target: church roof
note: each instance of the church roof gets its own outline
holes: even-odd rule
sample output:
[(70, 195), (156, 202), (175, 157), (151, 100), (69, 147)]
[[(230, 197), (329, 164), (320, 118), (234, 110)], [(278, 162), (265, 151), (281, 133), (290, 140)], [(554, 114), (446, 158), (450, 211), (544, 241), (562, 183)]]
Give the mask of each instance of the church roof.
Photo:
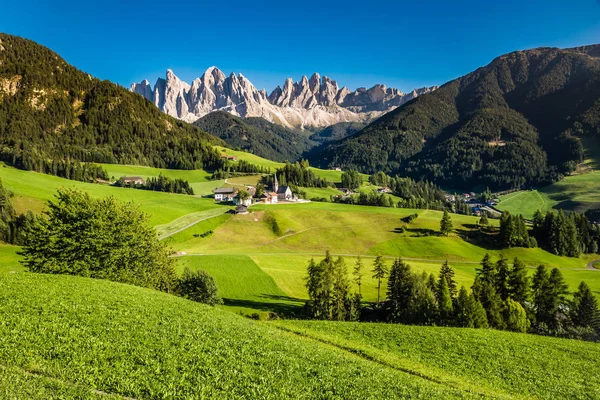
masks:
[[(281, 185), (283, 186), (279, 186), (277, 193), (284, 193), (288, 190), (289, 186), (285, 185)], [(290, 190), (291, 192), (291, 189)]]

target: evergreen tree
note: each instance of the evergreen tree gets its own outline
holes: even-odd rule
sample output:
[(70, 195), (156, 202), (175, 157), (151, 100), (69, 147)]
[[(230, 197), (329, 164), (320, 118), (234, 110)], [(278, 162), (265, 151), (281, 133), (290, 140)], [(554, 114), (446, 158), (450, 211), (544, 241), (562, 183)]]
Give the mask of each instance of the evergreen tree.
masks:
[(350, 314), (348, 309), (350, 297), (349, 294), (350, 290), (348, 281), (346, 264), (340, 255), (333, 264), (332, 291), (332, 319), (340, 321), (346, 320)]
[(480, 227), (486, 227), (490, 224), (489, 223), (486, 211), (485, 213), (484, 211), (478, 223)]
[(457, 298), (455, 313), (455, 319), (458, 326), (473, 328), (488, 328), (487, 317), (485, 310), (479, 301), (475, 298), (473, 294), (469, 295), (465, 287), (462, 285)]
[(510, 294), (510, 284), (509, 286), (510, 273), (509, 266), (506, 258), (500, 253), (500, 259), (497, 261), (496, 266), (495, 287), (496, 291), (502, 300), (504, 301), (508, 299)]
[(452, 231), (453, 227), (452, 221), (450, 216), (447, 210), (444, 210), (443, 216), (440, 222), (440, 232), (445, 235), (448, 236), (451, 231)]
[(377, 305), (380, 306), (380, 295), (381, 283), (382, 279), (384, 279), (388, 272), (388, 269), (382, 257), (383, 256), (378, 255), (375, 259), (373, 265), (373, 274), (374, 272), (373, 278), (377, 280), (378, 284), (377, 289)]
[(449, 291), (452, 298), (455, 298), (457, 294), (457, 284), (454, 278), (455, 273), (453, 269), (449, 265), (447, 259), (442, 265), (440, 271), (440, 278), (444, 278), (446, 280)]
[(414, 279), (410, 266), (400, 259), (395, 259), (390, 270), (388, 281), (387, 294), (389, 317), (391, 321), (398, 322), (405, 321), (409, 312), (411, 297), (413, 289)]
[(453, 312), (453, 307), (452, 298), (448, 286), (447, 281), (444, 277), (440, 275), (438, 289), (436, 293), (436, 297), (440, 320), (441, 324), (447, 325), (451, 323)]
[(364, 267), (360, 254), (357, 258), (353, 271), (353, 274), (354, 280), (358, 288), (358, 295), (362, 296), (361, 289), (361, 288), (363, 273), (362, 271)]
[(519, 303), (523, 306), (525, 306), (525, 304), (529, 299), (529, 285), (530, 285), (525, 264), (522, 261), (515, 257), (511, 271), (510, 269), (509, 279), (510, 297)]
[(22, 251), (24, 258), (21, 262), (32, 272), (77, 275), (126, 283), (171, 292), (176, 284), (176, 276), (173, 266), (174, 260), (169, 257), (169, 250), (163, 242), (158, 241), (156, 231), (148, 225), (148, 216), (131, 203), (121, 203), (112, 197), (94, 200), (88, 193), (71, 190), (60, 189), (56, 195), (56, 200), (48, 201), (47, 218), (38, 218), (28, 231), (27, 242)]
[(600, 311), (598, 308), (598, 302), (596, 298), (589, 287), (585, 282), (581, 282), (578, 287), (578, 291), (574, 293), (574, 297), (571, 305), (570, 316), (572, 321), (575, 326), (590, 327), (596, 330), (600, 335)]

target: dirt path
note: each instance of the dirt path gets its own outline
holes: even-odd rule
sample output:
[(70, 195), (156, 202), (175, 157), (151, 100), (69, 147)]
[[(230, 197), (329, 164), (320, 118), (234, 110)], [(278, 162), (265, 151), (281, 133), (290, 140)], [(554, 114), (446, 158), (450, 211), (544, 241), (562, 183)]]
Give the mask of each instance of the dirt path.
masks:
[(230, 209), (224, 209), (222, 213), (214, 215), (210, 215), (210, 216), (199, 219), (175, 231), (161, 236), (160, 235), (159, 240), (163, 240), (178, 233), (190, 228), (191, 227), (203, 221), (220, 216), (226, 213)]
[(593, 260), (587, 264), (587, 270), (589, 270), (600, 271), (600, 269), (595, 268), (593, 264), (600, 263), (600, 260)]

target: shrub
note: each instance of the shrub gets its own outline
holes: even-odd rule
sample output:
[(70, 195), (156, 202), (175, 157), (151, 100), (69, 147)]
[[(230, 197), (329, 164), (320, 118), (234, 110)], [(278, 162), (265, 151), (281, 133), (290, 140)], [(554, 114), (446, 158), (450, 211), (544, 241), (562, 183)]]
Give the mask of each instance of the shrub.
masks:
[(207, 304), (213, 306), (217, 304), (224, 304), (218, 293), (218, 289), (215, 281), (213, 277), (203, 270), (193, 271), (186, 267), (182, 276), (179, 280), (177, 287), (177, 294), (185, 298), (198, 302)]
[(31, 272), (76, 275), (94, 278), (105, 279), (166, 291), (170, 291), (176, 280), (173, 264), (166, 246), (158, 240), (155, 230), (147, 224), (148, 216), (131, 203), (119, 203), (112, 197), (101, 199), (93, 199), (87, 193), (70, 190), (59, 190), (56, 196), (56, 201), (49, 200), (45, 218), (39, 218), (27, 229), (27, 241), (21, 253), (25, 258), (21, 261)]

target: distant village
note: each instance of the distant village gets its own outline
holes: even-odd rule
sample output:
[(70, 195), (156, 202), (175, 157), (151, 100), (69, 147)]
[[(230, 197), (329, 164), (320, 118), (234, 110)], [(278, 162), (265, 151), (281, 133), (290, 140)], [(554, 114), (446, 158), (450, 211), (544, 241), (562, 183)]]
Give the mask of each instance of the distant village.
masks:
[(241, 187), (224, 187), (218, 188), (213, 190), (215, 202), (232, 202), (236, 207), (235, 214), (244, 214), (248, 213), (248, 207), (255, 203), (270, 204), (274, 204), (282, 202), (307, 202), (307, 200), (300, 199), (294, 194), (289, 186), (285, 185), (279, 185), (276, 173), (272, 183), (273, 184), (259, 195), (256, 186), (245, 185), (245, 191), (250, 195), (244, 199), (242, 195)]

